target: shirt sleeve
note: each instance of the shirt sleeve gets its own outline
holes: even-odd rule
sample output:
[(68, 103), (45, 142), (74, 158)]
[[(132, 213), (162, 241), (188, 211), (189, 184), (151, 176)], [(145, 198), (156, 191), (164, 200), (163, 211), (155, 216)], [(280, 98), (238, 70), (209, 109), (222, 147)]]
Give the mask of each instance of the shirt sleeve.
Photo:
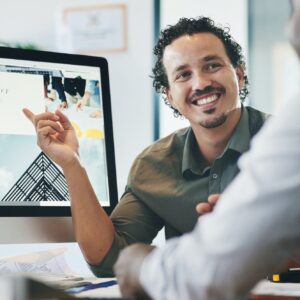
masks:
[(239, 165), (241, 169), (240, 173), (230, 186), (226, 189), (213, 213), (201, 217), (193, 232), (168, 242), (165, 247), (155, 250), (144, 260), (140, 274), (140, 281), (147, 292), (153, 299), (199, 299), (210, 300), (221, 299), (225, 300), (244, 299), (255, 283), (269, 274), (278, 270), (285, 259), (294, 253), (299, 246), (300, 236), (300, 148), (300, 123), (299, 119), (300, 103), (299, 94), (285, 105), (276, 117), (270, 119), (260, 133), (254, 138), (251, 150), (241, 158)]
[(157, 234), (159, 230), (163, 227), (163, 220), (156, 214), (145, 204), (140, 200), (127, 188), (119, 203), (111, 215), (111, 219), (114, 225), (116, 233), (113, 243), (108, 253), (98, 266), (90, 266), (93, 273), (97, 276), (106, 276), (110, 277), (114, 275), (112, 268), (117, 258), (120, 251), (125, 247), (131, 244), (139, 242), (143, 243), (150, 244)]

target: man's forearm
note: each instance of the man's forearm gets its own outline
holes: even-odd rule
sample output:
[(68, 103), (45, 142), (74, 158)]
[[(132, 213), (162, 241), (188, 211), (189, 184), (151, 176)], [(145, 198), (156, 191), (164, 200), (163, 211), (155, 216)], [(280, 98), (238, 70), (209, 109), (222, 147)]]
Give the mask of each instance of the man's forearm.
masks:
[(110, 248), (114, 238), (114, 233), (115, 233), (113, 225), (106, 213), (100, 205), (98, 200), (92, 187), (85, 169), (84, 169), (79, 160), (63, 170), (67, 181), (71, 200), (71, 206), (73, 225), (75, 233), (76, 239), (87, 261), (91, 264), (98, 264), (107, 253)]

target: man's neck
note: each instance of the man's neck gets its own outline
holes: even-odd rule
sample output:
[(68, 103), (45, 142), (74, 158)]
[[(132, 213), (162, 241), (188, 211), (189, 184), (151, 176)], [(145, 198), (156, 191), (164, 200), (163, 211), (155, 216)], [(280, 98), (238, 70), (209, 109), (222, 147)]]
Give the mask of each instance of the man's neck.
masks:
[(241, 115), (241, 108), (237, 108), (231, 112), (228, 116), (226, 121), (220, 126), (216, 128), (205, 128), (199, 125), (192, 125), (193, 131), (195, 135), (198, 146), (201, 153), (208, 165), (212, 165), (216, 158), (220, 156), (223, 152), (236, 127), (239, 122)]

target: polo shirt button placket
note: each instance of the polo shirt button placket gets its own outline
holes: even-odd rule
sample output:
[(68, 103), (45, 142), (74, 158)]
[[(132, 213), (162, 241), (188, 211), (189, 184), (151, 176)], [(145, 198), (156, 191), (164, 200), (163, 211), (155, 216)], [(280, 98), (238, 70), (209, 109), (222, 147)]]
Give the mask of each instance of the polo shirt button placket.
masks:
[(214, 173), (212, 174), (212, 178), (216, 180), (218, 178), (218, 174)]
[(215, 194), (220, 193), (220, 187), (221, 181), (220, 183), (221, 177), (221, 171), (220, 169), (216, 167), (216, 164), (212, 170), (211, 168), (211, 171), (209, 183), (209, 191), (208, 189), (209, 194)]

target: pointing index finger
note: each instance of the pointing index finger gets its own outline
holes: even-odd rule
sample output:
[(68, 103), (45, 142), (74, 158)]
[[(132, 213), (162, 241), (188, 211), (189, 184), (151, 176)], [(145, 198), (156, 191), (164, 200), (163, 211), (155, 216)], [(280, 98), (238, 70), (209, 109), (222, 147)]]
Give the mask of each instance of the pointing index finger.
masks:
[(60, 117), (59, 116), (54, 114), (54, 113), (49, 112), (45, 112), (37, 115), (30, 111), (29, 109), (25, 108), (22, 110), (25, 115), (32, 123), (35, 127), (37, 126), (38, 122), (42, 120), (46, 120), (59, 121)]
[(27, 108), (23, 108), (22, 110), (25, 116), (34, 124), (34, 119), (35, 115), (28, 109)]

